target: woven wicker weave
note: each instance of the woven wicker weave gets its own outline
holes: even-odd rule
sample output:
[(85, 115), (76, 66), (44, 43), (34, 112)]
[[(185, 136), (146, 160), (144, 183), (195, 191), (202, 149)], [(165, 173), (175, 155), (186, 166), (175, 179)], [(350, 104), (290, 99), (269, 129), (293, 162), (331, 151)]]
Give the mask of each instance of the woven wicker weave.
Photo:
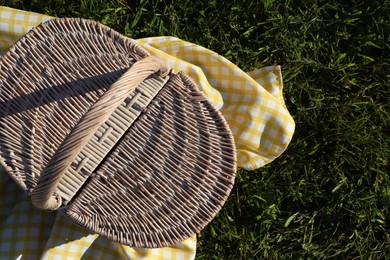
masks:
[(0, 163), (21, 188), (31, 195), (32, 202), (36, 207), (47, 210), (57, 210), (77, 224), (120, 243), (135, 247), (160, 247), (172, 245), (197, 233), (209, 222), (221, 208), (233, 186), (236, 168), (236, 159), (233, 137), (223, 117), (199, 90), (189, 77), (182, 73), (174, 74), (165, 63), (150, 55), (131, 40), (96, 22), (80, 19), (64, 19), (52, 20), (42, 24), (20, 39), (0, 60)]

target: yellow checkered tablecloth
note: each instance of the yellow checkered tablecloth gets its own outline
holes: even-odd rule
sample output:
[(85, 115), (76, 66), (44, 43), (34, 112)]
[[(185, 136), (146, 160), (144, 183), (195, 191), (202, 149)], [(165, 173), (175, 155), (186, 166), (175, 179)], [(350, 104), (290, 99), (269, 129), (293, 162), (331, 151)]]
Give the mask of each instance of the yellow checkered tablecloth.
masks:
[[(192, 77), (200, 88), (219, 109), (225, 117), (233, 133), (237, 148), (238, 166), (250, 170), (258, 168), (272, 161), (284, 151), (291, 140), (295, 127), (294, 121), (288, 112), (284, 103), (282, 92), (283, 85), (280, 67), (276, 66), (265, 67), (248, 73), (244, 72), (225, 58), (206, 48), (172, 37), (153, 37), (138, 40), (139, 45), (146, 49), (152, 54), (163, 59), (176, 71), (182, 70)], [(190, 238), (172, 247), (157, 249), (144, 249), (130, 248), (93, 234), (70, 223), (61, 215), (54, 213), (48, 213), (34, 208), (30, 201), (4, 172), (0, 172), (0, 259), (80, 259), (194, 259), (196, 250), (196, 237)], [(54, 18), (47, 16), (0, 6), (0, 54), (5, 51), (19, 38), (41, 22)]]

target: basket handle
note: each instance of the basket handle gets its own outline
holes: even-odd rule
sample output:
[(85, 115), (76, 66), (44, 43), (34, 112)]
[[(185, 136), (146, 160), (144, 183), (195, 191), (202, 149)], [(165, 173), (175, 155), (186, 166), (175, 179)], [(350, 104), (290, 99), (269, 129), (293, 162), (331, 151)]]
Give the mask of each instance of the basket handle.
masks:
[(59, 182), (69, 167), (100, 126), (106, 121), (115, 110), (130, 94), (140, 83), (153, 73), (157, 73), (164, 78), (170, 73), (170, 68), (164, 62), (157, 58), (152, 56), (148, 56), (132, 65), (130, 69), (123, 74), (102, 96), (81, 119), (68, 136), (66, 136), (40, 176), (36, 187), (32, 190), (31, 197), (31, 202), (38, 208), (46, 210), (57, 210), (62, 204), (62, 200), (61, 196), (55, 193)]

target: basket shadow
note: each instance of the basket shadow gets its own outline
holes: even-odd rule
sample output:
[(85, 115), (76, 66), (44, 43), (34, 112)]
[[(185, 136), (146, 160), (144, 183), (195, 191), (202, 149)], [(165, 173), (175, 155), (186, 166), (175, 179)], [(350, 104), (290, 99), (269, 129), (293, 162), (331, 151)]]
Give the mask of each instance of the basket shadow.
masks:
[[(55, 102), (65, 101), (67, 99), (79, 96), (85, 97), (86, 94), (93, 92), (101, 92), (107, 89), (124, 73), (125, 69), (122, 69), (114, 71), (95, 76), (80, 79), (61, 84), (54, 85), (43, 89), (40, 89), (24, 94), (19, 93), (23, 91), (19, 85), (13, 87), (13, 80), (9, 79), (4, 82), (2, 87), (8, 88), (7, 91), (12, 92), (18, 92), (19, 96), (4, 100), (0, 100), (0, 119), (6, 117), (11, 116)], [(4, 89), (0, 89), (0, 91), (4, 91)]]

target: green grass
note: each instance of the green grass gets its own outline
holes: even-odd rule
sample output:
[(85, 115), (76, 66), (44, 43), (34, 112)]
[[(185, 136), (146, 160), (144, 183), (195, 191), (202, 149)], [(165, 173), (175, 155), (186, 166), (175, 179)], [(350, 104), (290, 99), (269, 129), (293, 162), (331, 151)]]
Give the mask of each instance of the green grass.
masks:
[(286, 103), (297, 124), (296, 132), (291, 144), (285, 153), (268, 166), (252, 172), (239, 170), (235, 186), (227, 203), (215, 219), (198, 237), (198, 259), (322, 259), (326, 258), (343, 259), (384, 259), (390, 256), (390, 228), (389, 224), (390, 190), (390, 83), (390, 2), (373, 0), (330, 1), (316, 0), (301, 1), (245, 0), (228, 1), (222, 6), (215, 0), (147, 1), (82, 0), (78, 1), (53, 0), (43, 1), (33, 0), (23, 1), (0, 1), (6, 5), (57, 16), (76, 16), (98, 20), (122, 33), (134, 38), (161, 35), (173, 35), (209, 48), (223, 55), (245, 70), (272, 64), (282, 64), (284, 78)]

